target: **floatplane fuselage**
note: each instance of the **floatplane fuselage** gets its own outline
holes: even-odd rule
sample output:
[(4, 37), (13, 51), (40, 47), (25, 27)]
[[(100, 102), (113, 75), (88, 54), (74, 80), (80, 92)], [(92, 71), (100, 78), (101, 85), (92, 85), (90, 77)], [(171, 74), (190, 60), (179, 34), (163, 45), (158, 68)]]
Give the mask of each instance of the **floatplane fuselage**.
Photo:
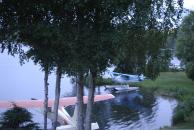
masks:
[(139, 75), (126, 74), (114, 72), (110, 72), (109, 70), (108, 74), (111, 76), (112, 80), (120, 83), (126, 83), (135, 82), (139, 82), (145, 80), (146, 78), (143, 74)]

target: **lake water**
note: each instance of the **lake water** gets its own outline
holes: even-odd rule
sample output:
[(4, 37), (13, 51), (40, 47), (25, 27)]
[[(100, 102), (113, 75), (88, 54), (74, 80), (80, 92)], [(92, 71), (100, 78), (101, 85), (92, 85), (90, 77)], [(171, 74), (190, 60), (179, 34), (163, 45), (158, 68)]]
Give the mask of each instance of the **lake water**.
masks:
[(171, 99), (160, 96), (157, 96), (153, 95), (153, 92), (146, 90), (139, 90), (141, 91), (126, 92), (118, 93), (114, 93), (115, 99), (108, 101), (97, 103), (95, 105), (94, 110), (95, 116), (94, 116), (101, 127), (102, 130), (156, 130), (160, 128), (161, 127), (167, 126), (171, 126), (172, 124), (172, 119), (173, 111), (177, 104), (176, 100)]
[[(111, 100), (95, 103), (93, 114), (93, 121), (98, 122), (101, 130), (155, 130), (165, 126), (171, 126), (172, 122), (173, 109), (175, 108), (177, 104), (176, 100), (167, 98), (160, 96), (156, 96), (150, 91), (140, 89), (142, 90), (130, 92), (114, 93), (115, 98)], [(18, 57), (15, 58), (6, 54), (0, 54), (0, 100), (9, 100), (7, 101), (35, 98), (40, 99), (44, 99), (44, 92), (43, 81), (44, 75), (39, 66), (30, 61), (22, 66), (20, 66)], [(75, 95), (75, 87), (71, 82), (71, 78), (64, 76), (61, 83), (61, 97), (67, 96), (71, 96)], [(55, 82), (55, 75), (56, 74), (52, 73), (49, 78), (49, 98), (54, 98)], [(30, 109), (30, 113), (32, 111), (34, 120), (42, 125), (43, 123), (43, 116), (35, 109)], [(109, 91), (105, 91), (105, 87), (96, 88), (96, 94), (109, 93)], [(0, 113), (6, 110), (0, 109)], [(84, 89), (85, 93), (87, 94), (87, 89)]]

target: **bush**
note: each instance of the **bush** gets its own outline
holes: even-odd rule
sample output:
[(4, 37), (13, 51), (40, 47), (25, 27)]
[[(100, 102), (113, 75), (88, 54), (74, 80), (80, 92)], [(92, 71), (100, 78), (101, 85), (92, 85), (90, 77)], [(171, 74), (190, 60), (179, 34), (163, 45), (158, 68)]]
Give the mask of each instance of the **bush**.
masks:
[(8, 110), (2, 114), (2, 117), (0, 123), (1, 125), (0, 130), (14, 130), (18, 129), (23, 130), (21, 129), (30, 130), (38, 130), (39, 128), (37, 124), (32, 121), (32, 117), (31, 113), (26, 110), (26, 109), (15, 106), (14, 108)]
[(173, 124), (177, 124), (183, 122), (185, 122), (185, 118), (184, 114), (185, 114), (184, 110), (181, 109), (181, 106), (178, 106), (175, 111), (175, 114), (173, 116)]
[(194, 102), (194, 97), (187, 97), (187, 99), (185, 99), (181, 104), (180, 102), (175, 110), (175, 113), (173, 117), (173, 123), (175, 124), (183, 122), (191, 121), (193, 117), (191, 116), (194, 116), (190, 113), (194, 113), (194, 104), (193, 100)]
[(194, 80), (194, 62), (188, 62), (186, 65), (186, 74), (188, 77), (189, 78), (193, 80)]

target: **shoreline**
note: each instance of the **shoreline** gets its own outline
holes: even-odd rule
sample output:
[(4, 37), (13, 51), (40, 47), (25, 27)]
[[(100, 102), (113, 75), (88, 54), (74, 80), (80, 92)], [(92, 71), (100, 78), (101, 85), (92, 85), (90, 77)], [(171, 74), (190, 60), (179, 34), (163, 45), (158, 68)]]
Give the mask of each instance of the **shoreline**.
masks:
[(192, 102), (194, 98), (194, 82), (187, 78), (184, 72), (162, 72), (159, 77), (155, 80), (154, 81), (150, 80), (146, 80), (138, 83), (131, 83), (128, 85), (133, 86), (137, 86), (141, 88), (152, 89), (155, 94), (158, 94), (162, 96), (165, 96), (177, 99), (178, 103), (177, 108), (176, 106), (173, 118), (173, 123), (172, 127), (163, 128), (163, 130), (170, 128), (175, 128), (189, 129), (194, 128), (194, 102)]

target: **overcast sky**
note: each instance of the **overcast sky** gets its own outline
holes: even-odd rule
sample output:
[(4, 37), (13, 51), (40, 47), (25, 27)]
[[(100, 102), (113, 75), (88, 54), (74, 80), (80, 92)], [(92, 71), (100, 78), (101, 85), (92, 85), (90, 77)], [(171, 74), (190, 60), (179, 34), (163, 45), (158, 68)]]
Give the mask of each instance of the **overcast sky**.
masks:
[(191, 10), (194, 10), (194, 0), (184, 0), (184, 7)]

